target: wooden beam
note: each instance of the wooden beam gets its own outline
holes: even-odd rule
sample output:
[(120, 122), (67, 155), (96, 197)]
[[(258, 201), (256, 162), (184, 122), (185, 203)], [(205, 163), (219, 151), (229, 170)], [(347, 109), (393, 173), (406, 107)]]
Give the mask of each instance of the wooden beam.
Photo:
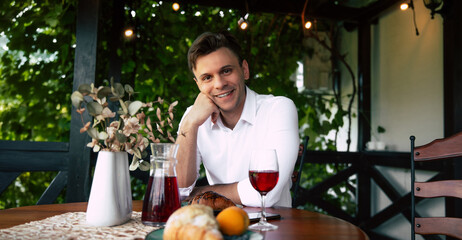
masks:
[[(456, 0), (445, 0), (443, 6), (445, 13), (443, 23), (443, 50), (444, 94), (444, 133), (446, 138), (454, 134), (462, 131), (462, 94), (460, 94), (462, 91), (462, 36), (461, 32), (462, 26), (462, 1)], [(462, 217), (462, 201), (459, 199), (446, 199), (446, 212), (447, 216), (453, 216)], [(452, 172), (453, 178), (462, 179), (462, 160), (457, 160), (454, 165), (448, 166), (448, 171)]]
[[(95, 78), (98, 19), (100, 0), (80, 0), (78, 4), (76, 35), (76, 44), (74, 70), (73, 92), (77, 89), (80, 84), (87, 83), (94, 83)], [(73, 106), (71, 118), (70, 149), (70, 153), (67, 194), (66, 197), (67, 202), (87, 201), (89, 193), (90, 149), (86, 145), (90, 140), (87, 134), (81, 134), (79, 131), (82, 126), (80, 115), (75, 110)], [(88, 114), (84, 119), (85, 122), (90, 121)]]
[(37, 171), (58, 171), (67, 170), (68, 166), (69, 156), (68, 152), (69, 150), (69, 144), (65, 142), (41, 142), (19, 141), (0, 141), (0, 171), (5, 172), (14, 172)]

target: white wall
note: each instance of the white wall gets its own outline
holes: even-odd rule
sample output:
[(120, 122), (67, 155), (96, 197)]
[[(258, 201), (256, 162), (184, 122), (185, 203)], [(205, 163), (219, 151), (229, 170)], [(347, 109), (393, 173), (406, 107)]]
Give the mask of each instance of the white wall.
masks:
[[(416, 135), (416, 145), (422, 145), (431, 141), (436, 138), (442, 138), (444, 129), (443, 108), (443, 22), (440, 15), (436, 15), (435, 19), (431, 19), (429, 12), (424, 6), (422, 1), (414, 1), (417, 25), (420, 35), (416, 36), (411, 9), (404, 12), (399, 10), (398, 6), (381, 16), (377, 24), (372, 27), (372, 57), (371, 108), (372, 125), (374, 129), (378, 125), (383, 126), (387, 131), (379, 139), (386, 142), (388, 150), (410, 152), (409, 136)], [(410, 223), (402, 216), (397, 216), (381, 226), (378, 231), (398, 239), (410, 239)], [(410, 191), (410, 172), (399, 169), (380, 167), (379, 170), (391, 181), (397, 186), (399, 191), (404, 194)], [(388, 206), (391, 202), (373, 182), (372, 194), (374, 201), (371, 208), (373, 214)], [(436, 216), (444, 216), (444, 203), (441, 199), (425, 203), (433, 205), (429, 214)], [(432, 173), (420, 172), (418, 178), (422, 180), (431, 177)]]
[(443, 137), (443, 31), (442, 19), (439, 14), (432, 20), (428, 11), (424, 6), (422, 1), (414, 1), (415, 6), (417, 24), (420, 34), (416, 36), (412, 19), (412, 13), (410, 9), (404, 12), (399, 10), (398, 6), (381, 17), (377, 25), (372, 26), (372, 57), (371, 108), (372, 122), (373, 126), (381, 125), (387, 130), (380, 139), (386, 142), (390, 150), (397, 151), (410, 151), (409, 136), (416, 135), (416, 145), (421, 145), (434, 139)]
[[(430, 13), (421, 0), (414, 1), (417, 25), (420, 35), (416, 36), (413, 20), (413, 10), (401, 11), (398, 4), (382, 15), (372, 27), (371, 35), (372, 39), (371, 100), (371, 123), (374, 130), (380, 125), (386, 129), (385, 133), (379, 135), (380, 140), (386, 142), (388, 151), (410, 152), (409, 136), (416, 135), (416, 145), (422, 145), (431, 141), (436, 138), (442, 138), (444, 129), (443, 114), (443, 21), (440, 15), (435, 15), (435, 19), (431, 19)], [(410, 239), (410, 224), (403, 216), (396, 216), (375, 230), (397, 239)], [(379, 171), (396, 186), (398, 191), (403, 195), (410, 191), (410, 171), (406, 170), (384, 167), (378, 167)], [(341, 51), (346, 54), (355, 71), (357, 70), (357, 31), (349, 32), (344, 31), (341, 35)], [(373, 202), (371, 207), (372, 215), (387, 207), (391, 202), (373, 181), (371, 191)], [(423, 203), (432, 205), (431, 211), (426, 213), (436, 216), (444, 215), (444, 202), (440, 200)], [(342, 69), (342, 90), (346, 94), (351, 91), (351, 85), (344, 69)], [(430, 172), (419, 172), (417, 179), (425, 180), (434, 174)], [(353, 124), (355, 129), (353, 142), (357, 143), (357, 117)], [(344, 148), (340, 140), (339, 151)], [(357, 103), (353, 112), (357, 113)]]

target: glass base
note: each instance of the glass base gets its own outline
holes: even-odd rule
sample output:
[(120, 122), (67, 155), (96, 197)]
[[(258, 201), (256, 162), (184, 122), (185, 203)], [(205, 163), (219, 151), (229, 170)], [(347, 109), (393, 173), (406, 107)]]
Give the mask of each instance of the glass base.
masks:
[(261, 221), (259, 222), (249, 226), (250, 231), (251, 230), (258, 231), (269, 231), (278, 229), (278, 226), (271, 224), (267, 222), (263, 222)]
[(166, 222), (156, 222), (146, 221), (142, 221), (143, 224), (148, 226), (161, 227), (165, 227)]

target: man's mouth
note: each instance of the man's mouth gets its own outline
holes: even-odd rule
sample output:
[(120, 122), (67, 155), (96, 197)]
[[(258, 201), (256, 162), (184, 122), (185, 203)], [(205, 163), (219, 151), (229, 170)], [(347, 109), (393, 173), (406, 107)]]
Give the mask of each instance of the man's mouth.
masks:
[(216, 95), (216, 97), (221, 98), (225, 97), (231, 94), (234, 90), (227, 92), (222, 94)]

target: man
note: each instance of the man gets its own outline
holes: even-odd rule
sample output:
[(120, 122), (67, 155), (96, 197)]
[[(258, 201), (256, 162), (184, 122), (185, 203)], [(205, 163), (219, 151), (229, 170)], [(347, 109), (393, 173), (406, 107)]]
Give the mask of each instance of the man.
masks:
[[(188, 108), (180, 123), (177, 140), (179, 146), (178, 155), (177, 176), (181, 196), (191, 196), (211, 190), (230, 198), (234, 203), (249, 206), (261, 206), (261, 196), (251, 185), (248, 174), (250, 155), (252, 149), (261, 148), (273, 148), (277, 151), (279, 167), (279, 179), (275, 188), (267, 194), (266, 206), (280, 206), (291, 207), (290, 179), (296, 159), (299, 145), (297, 112), (294, 103), (288, 98), (269, 95), (259, 95), (245, 86), (245, 82), (250, 76), (248, 62), (241, 57), (241, 49), (236, 39), (227, 32), (217, 34), (211, 33), (204, 33), (195, 40), (188, 52), (188, 64), (194, 75), (194, 79), (200, 91), (193, 106)], [(210, 186), (200, 187), (194, 187), (197, 180), (201, 162), (204, 166)]]

